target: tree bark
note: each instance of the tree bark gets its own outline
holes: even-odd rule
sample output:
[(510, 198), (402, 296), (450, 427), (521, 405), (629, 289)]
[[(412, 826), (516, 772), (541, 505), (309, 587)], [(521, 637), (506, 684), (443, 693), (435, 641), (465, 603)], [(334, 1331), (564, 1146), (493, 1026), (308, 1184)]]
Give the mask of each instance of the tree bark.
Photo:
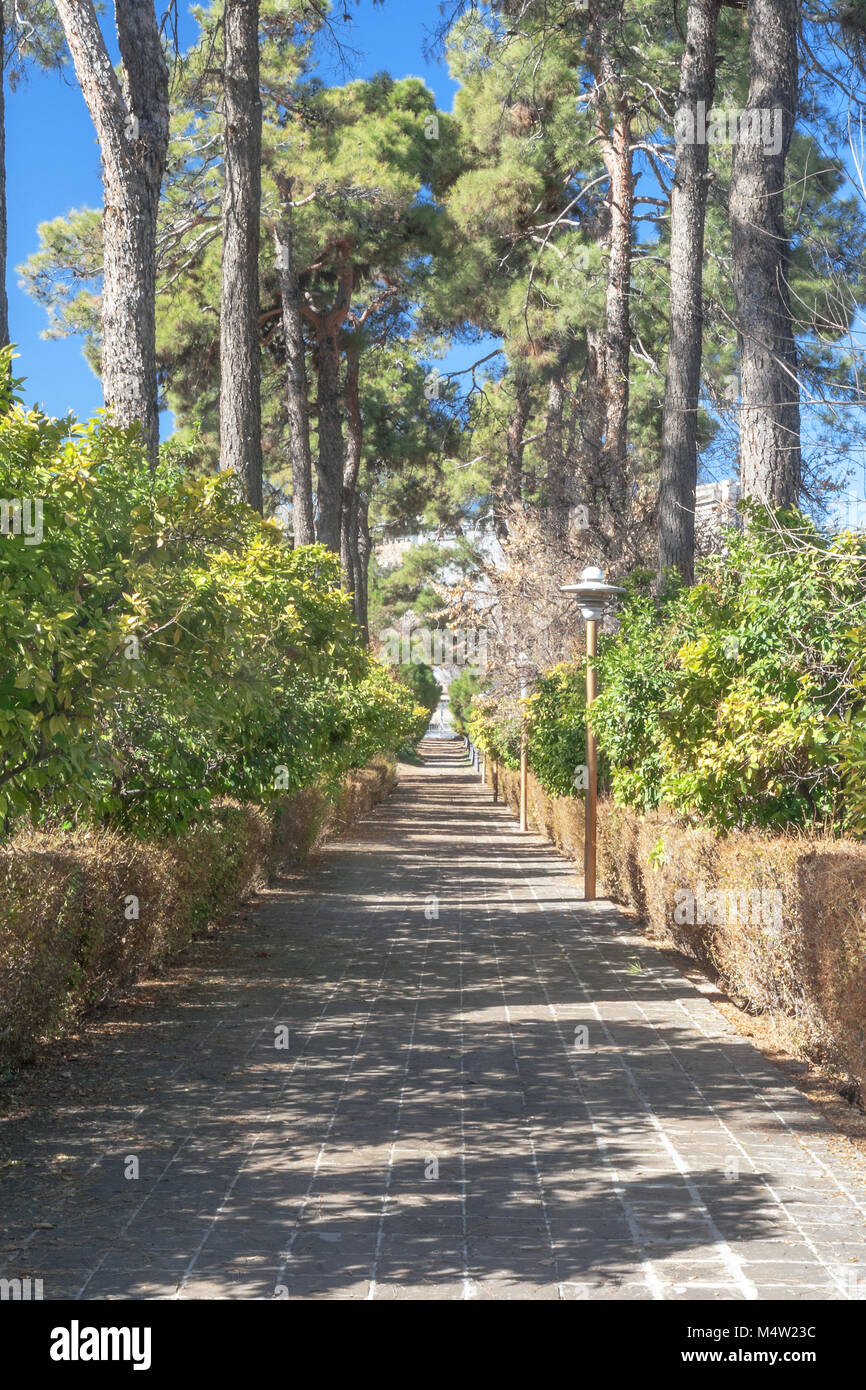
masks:
[(347, 260), (342, 260), (337, 271), (338, 286), (333, 305), (328, 310), (314, 308), (309, 295), (303, 306), (303, 314), (311, 323), (315, 332), (318, 393), (318, 434), (319, 438), (316, 537), (318, 541), (339, 554), (341, 550), (341, 534), (342, 500), (345, 454), (342, 401), (340, 388), (341, 330), (350, 306), (354, 283), (354, 269)]
[(773, 506), (795, 505), (799, 496), (801, 465), (799, 388), (788, 279), (790, 250), (784, 223), (783, 196), (786, 160), (798, 107), (798, 7), (794, 0), (748, 0), (750, 78), (747, 110), (741, 118), (733, 155), (729, 209), (730, 213), (733, 279), (741, 353), (740, 460), (742, 494)]
[(584, 503), (593, 510), (600, 522), (606, 511), (602, 461), (606, 423), (604, 360), (604, 333), (592, 327), (586, 331), (586, 364), (576, 392), (577, 399), (575, 409), (578, 428), (577, 463), (576, 476), (579, 480)]
[(100, 143), (104, 197), (103, 228), (102, 378), (105, 403), (114, 421), (124, 427), (139, 421), (151, 463), (156, 463), (159, 438), (155, 337), (156, 241), (157, 212), (169, 137), (168, 74), (153, 5), (149, 0), (115, 0), (115, 14), (123, 83), (117, 77), (102, 34), (92, 0), (55, 0), (76, 73)]
[(703, 322), (702, 304), (704, 243), (709, 147), (699, 129), (700, 116), (712, 107), (715, 89), (718, 0), (689, 0), (685, 51), (682, 58), (676, 122), (676, 166), (671, 198), (670, 300), (669, 343), (664, 402), (658, 520), (659, 572), (675, 567), (690, 584), (694, 572), (695, 497), (697, 477), (697, 417), (700, 389)]
[(259, 239), (260, 235), (262, 112), (259, 79), (259, 0), (226, 0), (224, 15), (224, 150), (225, 186), (222, 219), (222, 268), (220, 322), (220, 466), (237, 474), (244, 499), (257, 510), (262, 511), (262, 460), (259, 318)]
[(294, 541), (295, 546), (311, 545), (315, 539), (308, 395), (300, 288), (293, 252), (291, 209), (287, 207), (282, 221), (274, 226), (277, 270), (280, 290), (286, 354), (287, 392), (287, 408), (292, 479), (292, 510)]
[(348, 553), (347, 558), (352, 580), (353, 608), (356, 623), (362, 633), (365, 644), (368, 638), (366, 598), (367, 584), (366, 572), (368, 555), (362, 556), (362, 498), (360, 493), (356, 491), (352, 498), (347, 536)]
[(358, 491), (355, 496), (357, 519), (354, 529), (356, 548), (355, 562), (356, 566), (356, 582), (355, 591), (356, 615), (365, 645), (369, 642), (369, 568), (372, 551), (372, 538), (369, 525), (369, 499), (364, 492)]
[(526, 428), (531, 412), (531, 400), (528, 376), (519, 364), (514, 370), (511, 377), (514, 395), (511, 417), (506, 432), (506, 459), (504, 484), (501, 500), (494, 505), (494, 518), (496, 531), (501, 539), (508, 534), (509, 520), (513, 513), (522, 506), (524, 441)]
[(318, 423), (319, 449), (317, 464), (318, 485), (317, 492), (317, 540), (338, 554), (341, 550), (342, 491), (345, 460), (345, 451), (340, 393), (340, 356), (338, 327), (325, 324), (317, 338)]
[(629, 92), (620, 76), (614, 44), (621, 25), (623, 0), (598, 0), (593, 19), (594, 68), (596, 83), (596, 132), (608, 179), (609, 234), (603, 357), (602, 365), (605, 384), (605, 436), (603, 454), (604, 484), (613, 528), (624, 521), (628, 495), (628, 463), (629, 377), (631, 344), (630, 285), (633, 235), (634, 180)]
[(8, 301), (6, 287), (6, 273), (8, 248), (7, 239), (6, 161), (5, 156), (5, 62), (1, 62), (5, 57), (5, 17), (2, 3), (0, 3), (0, 83), (0, 347), (9, 344)]
[(149, 457), (155, 465), (160, 437), (156, 371), (156, 223), (168, 144), (168, 71), (153, 6), (148, 0), (115, 0), (114, 11), (121, 56), (122, 86), (116, 75), (91, 0), (55, 0), (80, 85), (99, 140), (103, 178), (103, 298), (101, 358), (104, 400), (114, 422), (123, 426), (139, 422)]
[(361, 463), (363, 439), (363, 430), (360, 405), (359, 384), (360, 365), (358, 353), (350, 350), (347, 355), (345, 395), (347, 431), (347, 439), (341, 500), (341, 559), (345, 586), (355, 595), (357, 582), (354, 558), (357, 554), (357, 532), (358, 514), (356, 504), (356, 493)]
[(629, 123), (619, 118), (614, 128), (609, 159), (611, 213), (610, 249), (606, 298), (605, 368), (607, 397), (605, 451), (611, 496), (616, 505), (621, 505), (627, 489), (627, 449), (630, 385), (629, 378), (631, 341), (630, 286), (634, 186)]
[(545, 431), (546, 477), (548, 525), (552, 537), (562, 536), (565, 532), (569, 500), (567, 492), (564, 425), (566, 349), (559, 351), (549, 379)]

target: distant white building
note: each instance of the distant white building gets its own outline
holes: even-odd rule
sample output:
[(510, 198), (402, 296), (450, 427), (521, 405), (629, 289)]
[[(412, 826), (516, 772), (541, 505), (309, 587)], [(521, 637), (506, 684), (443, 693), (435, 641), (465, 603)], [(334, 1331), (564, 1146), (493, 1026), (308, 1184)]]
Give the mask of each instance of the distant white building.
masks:
[(726, 527), (740, 524), (737, 504), (741, 496), (739, 483), (731, 478), (722, 481), (698, 485), (696, 489), (695, 506), (695, 536), (697, 549), (705, 553), (717, 551), (723, 547), (721, 532)]
[(448, 697), (446, 693), (442, 693), (436, 710), (433, 711), (427, 733), (428, 738), (432, 737), (451, 738), (455, 733), (452, 721)]

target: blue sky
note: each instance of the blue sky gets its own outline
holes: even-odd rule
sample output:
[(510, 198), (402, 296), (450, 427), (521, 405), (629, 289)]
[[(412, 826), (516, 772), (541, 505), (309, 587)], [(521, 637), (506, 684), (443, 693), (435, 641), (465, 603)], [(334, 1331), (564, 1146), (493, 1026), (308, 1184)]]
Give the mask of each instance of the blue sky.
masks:
[[(7, 183), (9, 238), (7, 275), (11, 335), (20, 355), (15, 370), (27, 379), (26, 396), (54, 416), (71, 410), (85, 418), (102, 405), (101, 386), (83, 359), (80, 340), (68, 339), (45, 341), (40, 336), (47, 324), (44, 310), (19, 288), (16, 268), (38, 247), (37, 224), (67, 213), (71, 208), (101, 205), (99, 154), (92, 123), (71, 71), (64, 76), (34, 73), (14, 92), (7, 91)], [(439, 0), (386, 0), (385, 6), (374, 6), (371, 0), (363, 0), (351, 7), (351, 23), (336, 19), (340, 39), (357, 52), (347, 71), (336, 63), (333, 53), (323, 48), (321, 70), (324, 80), (337, 83), (389, 69), (396, 78), (411, 75), (422, 77), (435, 93), (438, 106), (450, 110), (455, 89), (444, 64), (426, 60), (424, 46), (439, 16)], [(445, 365), (456, 369), (473, 360), (477, 350), (460, 349)], [(187, 13), (180, 34), (182, 48), (194, 40), (197, 28)], [(106, 5), (106, 33), (112, 9)]]

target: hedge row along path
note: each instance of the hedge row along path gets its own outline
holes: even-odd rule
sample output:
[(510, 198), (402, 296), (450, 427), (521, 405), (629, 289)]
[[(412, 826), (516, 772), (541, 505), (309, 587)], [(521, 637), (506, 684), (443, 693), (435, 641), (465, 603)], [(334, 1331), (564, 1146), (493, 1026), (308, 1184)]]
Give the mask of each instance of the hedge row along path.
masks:
[(645, 1299), (862, 1298), (866, 1289), (866, 1194), (855, 1166), (800, 1095), (663, 956), (635, 940), (627, 920), (605, 904), (583, 905), (572, 868), (535, 836), (520, 836), (509, 811), (493, 805), (455, 742), (426, 742), (420, 768), (404, 769), (396, 793), (349, 839), (330, 844), (316, 868), (257, 899), (250, 921), (193, 946), (192, 964), (141, 985), (95, 1032), (58, 1080), (52, 1105), (6, 1119), (1, 1275), (42, 1277), (45, 1298), (582, 1298)]

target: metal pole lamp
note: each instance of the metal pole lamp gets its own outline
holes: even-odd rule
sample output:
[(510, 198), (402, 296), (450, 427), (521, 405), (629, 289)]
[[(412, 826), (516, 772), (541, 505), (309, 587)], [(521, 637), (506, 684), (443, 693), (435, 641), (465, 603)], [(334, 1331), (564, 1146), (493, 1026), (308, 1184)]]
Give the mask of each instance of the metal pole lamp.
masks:
[(528, 832), (528, 765), (526, 700), (528, 696), (528, 682), (530, 663), (526, 653), (521, 653), (518, 659), (520, 675), (521, 723), (520, 758), (520, 795), (519, 799), (520, 815), (520, 832)]
[[(606, 583), (603, 571), (597, 567), (587, 567), (576, 584), (561, 586), (560, 591), (575, 597), (579, 602), (581, 614), (586, 624), (586, 701), (587, 713), (597, 694), (597, 674), (594, 662), (597, 654), (597, 632), (605, 604), (624, 590), (620, 587)], [(584, 861), (584, 901), (594, 901), (596, 897), (597, 819), (597, 740), (586, 719), (586, 756), (587, 778), (585, 813)]]

